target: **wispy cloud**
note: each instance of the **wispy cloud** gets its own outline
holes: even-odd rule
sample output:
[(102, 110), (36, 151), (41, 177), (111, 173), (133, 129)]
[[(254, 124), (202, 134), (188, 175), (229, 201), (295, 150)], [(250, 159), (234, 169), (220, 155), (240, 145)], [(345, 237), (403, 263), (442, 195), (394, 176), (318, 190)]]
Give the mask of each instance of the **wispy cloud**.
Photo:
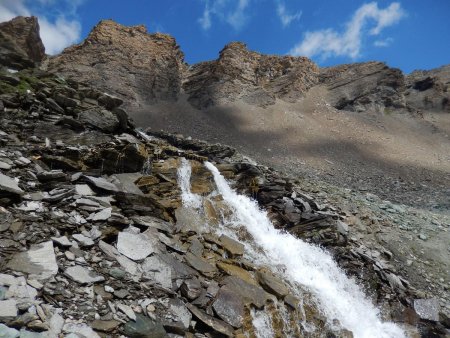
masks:
[(58, 10), (55, 14), (50, 10), (50, 6), (54, 6), (57, 0), (41, 0), (37, 1), (15, 0), (2, 0), (0, 3), (0, 22), (7, 21), (17, 16), (29, 16), (33, 15), (38, 17), (40, 28), (40, 34), (46, 50), (46, 53), (52, 55), (58, 53), (67, 46), (79, 41), (81, 34), (81, 24), (75, 15), (78, 7), (85, 0), (63, 0), (57, 1), (58, 5)]
[(385, 38), (387, 39), (383, 39), (374, 41), (373, 45), (377, 47), (387, 47), (392, 44), (393, 40), (394, 42), (393, 38)]
[(342, 33), (330, 28), (316, 31), (309, 31), (305, 33), (304, 39), (290, 50), (289, 54), (296, 55), (301, 55), (311, 57), (318, 56), (323, 59), (333, 56), (346, 56), (355, 59), (360, 56), (364, 35), (366, 34), (373, 36), (379, 35), (383, 29), (395, 24), (405, 16), (405, 12), (401, 7), (400, 3), (396, 2), (392, 3), (384, 9), (380, 9), (375, 1), (363, 5), (355, 12), (350, 21), (345, 24), (346, 28)]
[(198, 20), (198, 22), (203, 30), (209, 30), (212, 26), (215, 20), (229, 24), (234, 30), (238, 31), (242, 29), (248, 20), (247, 10), (251, 0), (204, 0), (204, 7), (202, 15)]
[(284, 28), (290, 25), (293, 21), (298, 20), (299, 20), (302, 15), (302, 12), (300, 11), (294, 14), (290, 14), (287, 10), (285, 4), (282, 2), (278, 2), (277, 7), (277, 14)]

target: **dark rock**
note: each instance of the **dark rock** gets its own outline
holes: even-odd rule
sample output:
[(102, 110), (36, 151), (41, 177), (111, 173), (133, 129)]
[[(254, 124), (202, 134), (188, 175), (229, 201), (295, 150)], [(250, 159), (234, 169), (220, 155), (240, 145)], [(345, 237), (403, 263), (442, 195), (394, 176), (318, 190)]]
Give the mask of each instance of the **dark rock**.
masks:
[(242, 296), (230, 287), (226, 285), (220, 289), (218, 294), (212, 306), (216, 314), (223, 320), (229, 324), (236, 328), (240, 328), (243, 324), (244, 314), (244, 304)]
[(201, 295), (203, 289), (200, 282), (197, 278), (192, 278), (190, 279), (184, 280), (180, 288), (180, 292), (181, 292), (183, 296), (190, 300), (193, 300), (200, 296), (200, 293)]
[(32, 67), (37, 63), (40, 63), (43, 59), (45, 55), (45, 49), (39, 35), (39, 25), (36, 17), (18, 17), (6, 22), (0, 23), (0, 65), (16, 69), (22, 69)]
[(225, 335), (232, 338), (234, 330), (232, 326), (207, 314), (203, 311), (188, 303), (186, 305), (188, 309), (192, 312), (192, 314), (204, 323), (216, 331)]
[(123, 330), (125, 335), (131, 338), (169, 338), (162, 324), (154, 319), (144, 316), (140, 314), (136, 314), (136, 321), (130, 321), (124, 325)]
[(97, 109), (93, 110), (87, 110), (80, 113), (78, 117), (78, 120), (83, 123), (98, 129), (105, 132), (115, 132), (119, 125), (119, 121), (115, 114), (107, 110), (103, 109)]
[(258, 271), (257, 274), (257, 278), (259, 282), (263, 287), (264, 289), (270, 293), (275, 295), (279, 298), (283, 298), (284, 296), (288, 295), (289, 291), (287, 287), (282, 281), (271, 274), (271, 273), (263, 271)]

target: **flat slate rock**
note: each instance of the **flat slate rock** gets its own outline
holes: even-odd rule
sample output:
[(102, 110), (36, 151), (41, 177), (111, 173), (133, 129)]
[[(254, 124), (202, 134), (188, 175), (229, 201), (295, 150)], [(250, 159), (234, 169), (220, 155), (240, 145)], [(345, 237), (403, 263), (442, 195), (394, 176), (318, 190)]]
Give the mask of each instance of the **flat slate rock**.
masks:
[(40, 280), (49, 278), (57, 274), (58, 268), (54, 251), (53, 243), (52, 241), (49, 241), (34, 245), (27, 251), (15, 254), (6, 266), (11, 270), (18, 271), (30, 274), (29, 278)]
[(438, 299), (434, 298), (430, 298), (432, 299), (415, 299), (414, 302), (414, 309), (421, 319), (422, 319), (439, 322), (439, 310), (440, 308)]
[(124, 333), (127, 337), (132, 338), (167, 338), (169, 337), (161, 323), (148, 317), (142, 315), (137, 313), (136, 317), (136, 321), (130, 321), (123, 326)]
[(24, 191), (19, 187), (17, 182), (12, 178), (1, 173), (0, 174), (0, 191), (3, 191), (19, 195), (23, 195)]
[(205, 324), (207, 325), (216, 331), (225, 335), (232, 338), (234, 330), (232, 326), (222, 321), (211, 316), (210, 316), (203, 311), (192, 305), (188, 303), (187, 302), (186, 306), (191, 312), (192, 314)]
[(83, 267), (78, 265), (72, 267), (70, 267), (65, 270), (64, 274), (73, 280), (81, 284), (90, 284), (104, 281), (105, 279), (102, 275), (98, 275), (94, 272)]
[(110, 182), (104, 178), (101, 177), (85, 176), (84, 177), (88, 182), (92, 184), (96, 187), (107, 191), (118, 192), (119, 190), (116, 185)]
[(133, 260), (140, 260), (144, 259), (154, 252), (158, 252), (154, 242), (149, 239), (146, 235), (142, 234), (137, 234), (126, 232), (120, 232), (118, 236), (117, 245), (117, 249), (120, 253)]

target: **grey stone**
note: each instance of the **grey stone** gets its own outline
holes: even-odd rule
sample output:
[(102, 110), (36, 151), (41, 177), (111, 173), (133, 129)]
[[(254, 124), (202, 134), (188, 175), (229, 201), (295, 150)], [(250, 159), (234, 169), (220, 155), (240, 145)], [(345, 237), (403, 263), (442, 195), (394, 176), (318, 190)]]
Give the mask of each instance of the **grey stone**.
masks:
[(0, 320), (4, 320), (9, 318), (12, 319), (16, 317), (18, 313), (17, 303), (16, 300), (12, 299), (7, 299), (9, 300), (4, 300), (0, 301)]
[(113, 132), (117, 129), (119, 125), (119, 121), (115, 114), (107, 110), (103, 109), (95, 109), (89, 110), (84, 111), (79, 114), (78, 119), (82, 123), (90, 125), (96, 128), (106, 132)]
[(258, 271), (257, 274), (257, 278), (259, 282), (264, 289), (270, 293), (275, 295), (279, 298), (283, 298), (285, 296), (289, 293), (289, 291), (287, 287), (282, 281), (271, 274), (263, 271)]
[(234, 330), (232, 326), (207, 314), (203, 311), (188, 303), (187, 302), (186, 306), (191, 312), (192, 314), (205, 324), (207, 325), (216, 331), (225, 335), (229, 337), (233, 337)]
[(20, 333), (16, 330), (12, 328), (10, 328), (3, 324), (0, 324), (0, 337), (5, 338), (15, 338), (19, 337)]
[(84, 267), (77, 265), (76, 266), (70, 267), (65, 270), (64, 274), (73, 280), (81, 284), (90, 284), (98, 282), (101, 282), (105, 280), (103, 276), (97, 275), (95, 272), (91, 271)]
[(48, 241), (33, 246), (27, 251), (18, 253), (14, 255), (7, 265), (7, 267), (13, 270), (30, 274), (30, 278), (40, 280), (49, 278), (53, 276), (57, 273), (58, 269), (52, 241)]
[(174, 229), (173, 225), (169, 223), (152, 216), (134, 216), (136, 217), (132, 217), (132, 219), (134, 223), (139, 225), (148, 227), (155, 228), (164, 232), (169, 233), (173, 233)]
[(173, 320), (163, 322), (164, 327), (171, 332), (176, 332), (182, 334), (189, 328), (192, 317), (191, 313), (186, 307), (184, 303), (179, 299), (170, 299), (168, 309), (168, 313), (172, 316)]
[(193, 300), (200, 296), (200, 293), (201, 295), (203, 289), (200, 282), (197, 278), (192, 278), (190, 279), (184, 280), (180, 288), (180, 290), (183, 296), (190, 300)]
[(221, 235), (219, 239), (222, 246), (231, 256), (242, 256), (244, 253), (244, 248), (245, 248), (243, 244), (225, 235)]
[(143, 234), (136, 234), (125, 232), (120, 232), (118, 236), (117, 245), (117, 249), (120, 253), (133, 260), (141, 260), (145, 258), (151, 254), (158, 251), (156, 247), (155, 242), (150, 239), (147, 235)]
[(84, 184), (76, 184), (75, 186), (75, 190), (76, 194), (83, 196), (90, 196), (95, 195), (95, 194), (89, 186), (90, 185)]
[(267, 300), (272, 299), (272, 296), (266, 292), (260, 287), (249, 283), (243, 280), (236, 276), (228, 276), (222, 279), (221, 284), (226, 285), (237, 294), (241, 296), (245, 304), (250, 303), (254, 305), (258, 308), (263, 308)]
[(12, 165), (1, 160), (0, 161), (0, 169), (7, 170), (11, 169)]
[(62, 331), (67, 334), (73, 334), (77, 337), (84, 338), (100, 338), (100, 336), (90, 327), (86, 324), (72, 323), (66, 323), (63, 327)]
[(212, 306), (217, 315), (223, 320), (229, 324), (236, 328), (240, 328), (242, 326), (244, 317), (244, 307), (245, 305), (241, 296), (229, 287), (230, 286), (225, 285), (220, 289), (216, 298)]
[(189, 265), (190, 265), (195, 269), (199, 271), (204, 274), (208, 274), (213, 273), (217, 271), (217, 268), (213, 265), (212, 265), (204, 259), (200, 257), (196, 256), (189, 252), (185, 255), (185, 258)]
[(160, 285), (164, 288), (168, 289), (172, 289), (173, 285), (172, 280), (172, 267), (165, 262), (157, 255), (153, 256), (145, 259), (142, 265), (142, 269), (144, 273), (143, 277), (152, 281)]
[(439, 312), (440, 308), (439, 304), (439, 300), (435, 298), (430, 298), (432, 299), (415, 299), (414, 302), (414, 309), (421, 319), (422, 319), (439, 322)]
[(13, 215), (9, 211), (2, 207), (0, 207), (0, 232), (3, 232), (9, 229), (13, 221)]
[(107, 220), (111, 217), (112, 213), (112, 208), (106, 208), (96, 213), (92, 214), (88, 217), (88, 220), (97, 221), (103, 221)]
[(3, 191), (19, 195), (23, 195), (24, 191), (19, 187), (17, 182), (13, 179), (12, 178), (1, 173), (0, 174), (0, 192)]
[(100, 177), (84, 176), (84, 177), (88, 182), (92, 184), (98, 188), (108, 191), (116, 192), (119, 191), (119, 190), (116, 185), (110, 182), (104, 178)]
[(82, 234), (73, 234), (72, 237), (78, 242), (81, 247), (90, 247), (94, 245), (95, 244), (93, 240), (91, 238), (87, 237)]
[(127, 337), (132, 338), (169, 338), (163, 326), (160, 322), (148, 317), (146, 317), (140, 314), (136, 314), (136, 321), (130, 321), (124, 325), (124, 333)]
[(120, 304), (117, 304), (117, 308), (133, 321), (136, 321), (136, 315), (133, 310), (132, 310), (130, 306), (122, 304), (118, 303)]
[(345, 223), (339, 220), (337, 222), (337, 231), (343, 235), (348, 235), (349, 230), (349, 226)]
[(122, 174), (115, 174), (113, 177), (117, 180), (116, 184), (120, 190), (121, 191), (132, 194), (139, 195), (143, 196), (144, 195), (142, 191), (136, 186), (134, 182), (138, 180), (143, 175), (139, 173), (124, 173)]
[(61, 236), (63, 237), (53, 237), (51, 238), (54, 243), (62, 247), (71, 247), (73, 245), (71, 241), (65, 236)]

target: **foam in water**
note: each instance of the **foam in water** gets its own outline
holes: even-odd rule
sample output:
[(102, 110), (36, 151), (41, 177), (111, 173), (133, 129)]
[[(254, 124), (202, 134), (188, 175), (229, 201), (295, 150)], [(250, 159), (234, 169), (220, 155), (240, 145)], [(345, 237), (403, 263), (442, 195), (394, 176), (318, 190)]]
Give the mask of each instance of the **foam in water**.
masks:
[(257, 263), (269, 266), (275, 271), (294, 284), (299, 284), (308, 289), (316, 298), (319, 302), (319, 306), (330, 322), (337, 319), (345, 329), (351, 330), (356, 338), (397, 338), (406, 337), (404, 332), (395, 324), (381, 321), (378, 310), (366, 297), (360, 287), (341, 270), (329, 254), (320, 248), (312, 245), (274, 228), (265, 212), (261, 210), (255, 201), (232, 190), (224, 178), (213, 164), (206, 162), (205, 166), (212, 172), (218, 191), (222, 196), (224, 200), (233, 211), (230, 225), (238, 227), (244, 225), (246, 229), (253, 238), (256, 245), (260, 247), (264, 253), (253, 257)]
[(184, 158), (182, 158), (182, 165), (178, 168), (177, 172), (178, 182), (181, 190), (181, 194), (183, 205), (186, 207), (196, 208), (200, 208), (202, 204), (201, 196), (192, 193), (190, 189), (191, 167), (188, 161)]
[(256, 311), (255, 309), (251, 309), (251, 313), (253, 328), (254, 326), (255, 333), (258, 338), (270, 338), (274, 337), (274, 334), (271, 322), (271, 319), (266, 312), (262, 311)]

